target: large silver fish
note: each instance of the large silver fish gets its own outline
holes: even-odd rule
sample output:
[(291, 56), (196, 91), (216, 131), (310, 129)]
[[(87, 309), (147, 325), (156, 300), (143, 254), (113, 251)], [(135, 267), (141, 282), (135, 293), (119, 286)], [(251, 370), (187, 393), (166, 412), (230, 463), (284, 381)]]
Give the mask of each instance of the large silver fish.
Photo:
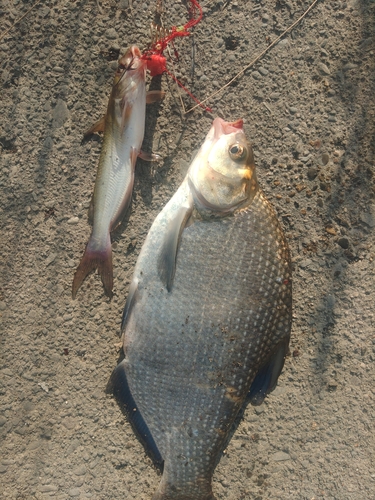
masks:
[(288, 246), (273, 209), (258, 186), (252, 150), (244, 134), (242, 120), (230, 124), (217, 117), (202, 146), (193, 161), (181, 186), (153, 223), (138, 259), (123, 316), (123, 343), (125, 358), (114, 371), (112, 381), (115, 394), (125, 405), (134, 428), (155, 460), (164, 462), (162, 479), (152, 500), (213, 500), (212, 476), (236, 416), (248, 397), (255, 404), (260, 404), (268, 393), (274, 389), (288, 350), (291, 326), (291, 273)]
[(161, 97), (161, 93), (156, 91), (149, 93), (147, 98), (145, 85), (146, 71), (146, 61), (141, 58), (141, 52), (136, 46), (132, 46), (119, 60), (118, 68), (116, 73), (105, 117), (92, 127), (87, 134), (101, 130), (105, 131), (94, 190), (92, 212), (93, 228), (82, 259), (75, 273), (72, 288), (72, 295), (74, 299), (79, 288), (88, 274), (97, 268), (102, 280), (107, 295), (112, 296), (113, 280), (111, 241), (110, 233), (120, 221), (130, 202), (134, 181), (134, 170), (136, 161), (141, 152), (141, 147), (144, 135), (146, 102), (153, 102)]

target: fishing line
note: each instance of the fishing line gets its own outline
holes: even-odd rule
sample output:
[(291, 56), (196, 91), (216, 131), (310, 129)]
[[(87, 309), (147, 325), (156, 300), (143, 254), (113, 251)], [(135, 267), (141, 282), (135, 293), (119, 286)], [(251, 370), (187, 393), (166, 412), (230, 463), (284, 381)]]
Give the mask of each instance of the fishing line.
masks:
[(131, 67), (134, 61), (134, 56), (132, 56), (131, 60), (128, 65), (128, 66), (123, 68), (121, 75), (117, 83), (116, 82), (116, 86), (118, 86), (124, 76), (126, 72), (133, 69), (132, 67)]
[(300, 17), (277, 38), (251, 62), (235, 75), (232, 79), (219, 89), (204, 99), (198, 104), (187, 110), (185, 114), (189, 113), (198, 107), (202, 107), (203, 104), (213, 97), (217, 95), (226, 88), (228, 87), (243, 74), (257, 62), (272, 48), (288, 33), (312, 10), (319, 0), (314, 0), (312, 4), (308, 8)]
[(13, 24), (9, 29), (4, 32), (2, 36), (0, 36), (0, 41), (2, 41), (16, 25), (28, 15), (41, 1), (42, 0), (37, 0), (35, 4), (23, 15), (13, 23)]
[[(148, 69), (152, 77), (166, 73), (198, 104), (195, 106), (200, 106), (207, 111), (211, 111), (211, 109), (203, 105), (167, 68), (167, 60), (163, 53), (172, 44), (175, 53), (175, 57), (178, 57), (178, 53), (173, 44), (174, 39), (178, 37), (185, 37), (191, 34), (189, 30), (200, 22), (203, 17), (203, 11), (197, 0), (189, 0), (191, 5), (189, 10), (191, 18), (188, 22), (180, 26), (173, 26), (168, 30), (154, 23), (151, 23), (151, 46), (143, 52), (142, 59), (146, 60)], [(160, 1), (158, 6), (160, 9)], [(185, 108), (183, 113), (186, 113)]]

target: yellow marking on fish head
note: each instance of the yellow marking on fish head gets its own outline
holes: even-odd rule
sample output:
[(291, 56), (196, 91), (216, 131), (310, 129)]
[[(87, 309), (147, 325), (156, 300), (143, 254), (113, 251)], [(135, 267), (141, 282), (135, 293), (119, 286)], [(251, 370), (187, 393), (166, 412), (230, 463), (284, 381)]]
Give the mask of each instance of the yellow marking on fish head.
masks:
[(216, 118), (210, 131), (207, 136), (205, 141), (193, 162), (189, 172), (189, 178), (198, 194), (205, 200), (208, 208), (214, 207), (218, 210), (227, 211), (231, 209), (250, 202), (258, 188), (256, 178), (253, 152), (250, 144), (247, 140), (244, 132), (242, 119), (235, 122), (226, 122), (220, 118)]

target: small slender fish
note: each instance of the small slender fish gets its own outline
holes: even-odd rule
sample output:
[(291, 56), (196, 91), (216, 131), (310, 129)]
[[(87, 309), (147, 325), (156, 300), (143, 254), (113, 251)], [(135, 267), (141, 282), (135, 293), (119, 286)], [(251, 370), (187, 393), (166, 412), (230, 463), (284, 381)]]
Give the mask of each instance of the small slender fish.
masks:
[(119, 60), (118, 68), (116, 72), (105, 118), (97, 122), (85, 135), (104, 130), (103, 144), (100, 156), (92, 203), (90, 210), (93, 221), (93, 228), (82, 259), (75, 273), (72, 288), (72, 297), (75, 298), (78, 290), (89, 273), (97, 268), (102, 280), (106, 294), (111, 297), (113, 284), (112, 254), (110, 233), (121, 220), (130, 203), (134, 180), (134, 172), (136, 160), (141, 153), (141, 147), (144, 135), (146, 102), (153, 102), (161, 97), (161, 92), (151, 92), (147, 99), (145, 86), (146, 70), (146, 61), (141, 58), (141, 52), (136, 46), (132, 46)]
[(163, 463), (163, 475), (152, 500), (215, 500), (211, 483), (215, 468), (228, 441), (233, 422), (247, 399), (258, 405), (276, 385), (288, 350), (291, 326), (292, 298), (290, 257), (286, 240), (273, 208), (262, 193), (257, 180), (252, 149), (245, 136), (242, 120), (230, 123), (217, 118), (191, 165), (182, 185), (154, 221), (138, 258), (124, 311), (122, 326), (125, 358), (114, 371), (110, 385), (116, 396), (127, 411), (131, 424), (155, 462)]

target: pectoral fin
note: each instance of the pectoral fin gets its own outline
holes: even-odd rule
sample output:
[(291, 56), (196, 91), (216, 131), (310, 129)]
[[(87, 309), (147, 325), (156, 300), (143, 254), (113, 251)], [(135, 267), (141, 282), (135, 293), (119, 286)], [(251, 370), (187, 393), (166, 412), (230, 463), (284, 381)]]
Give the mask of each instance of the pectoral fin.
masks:
[(146, 104), (151, 104), (159, 101), (163, 99), (164, 98), (166, 93), (164, 91), (156, 90), (151, 90), (153, 91), (148, 91), (146, 95)]
[(153, 161), (157, 161), (161, 160), (161, 156), (157, 154), (152, 153), (148, 153), (141, 150), (138, 155), (142, 160), (151, 162)]
[(180, 207), (173, 218), (169, 223), (165, 231), (165, 236), (158, 259), (158, 273), (161, 280), (169, 292), (171, 291), (175, 273), (178, 248), (182, 232), (193, 210), (193, 202), (191, 198), (188, 205)]
[(121, 131), (122, 134), (130, 118), (133, 108), (133, 106), (127, 101), (125, 101), (123, 105), (122, 112)]
[(89, 138), (95, 133), (102, 132), (104, 132), (106, 115), (104, 115), (101, 119), (96, 122), (93, 126), (84, 133), (83, 138), (81, 142), (82, 143), (84, 142)]

